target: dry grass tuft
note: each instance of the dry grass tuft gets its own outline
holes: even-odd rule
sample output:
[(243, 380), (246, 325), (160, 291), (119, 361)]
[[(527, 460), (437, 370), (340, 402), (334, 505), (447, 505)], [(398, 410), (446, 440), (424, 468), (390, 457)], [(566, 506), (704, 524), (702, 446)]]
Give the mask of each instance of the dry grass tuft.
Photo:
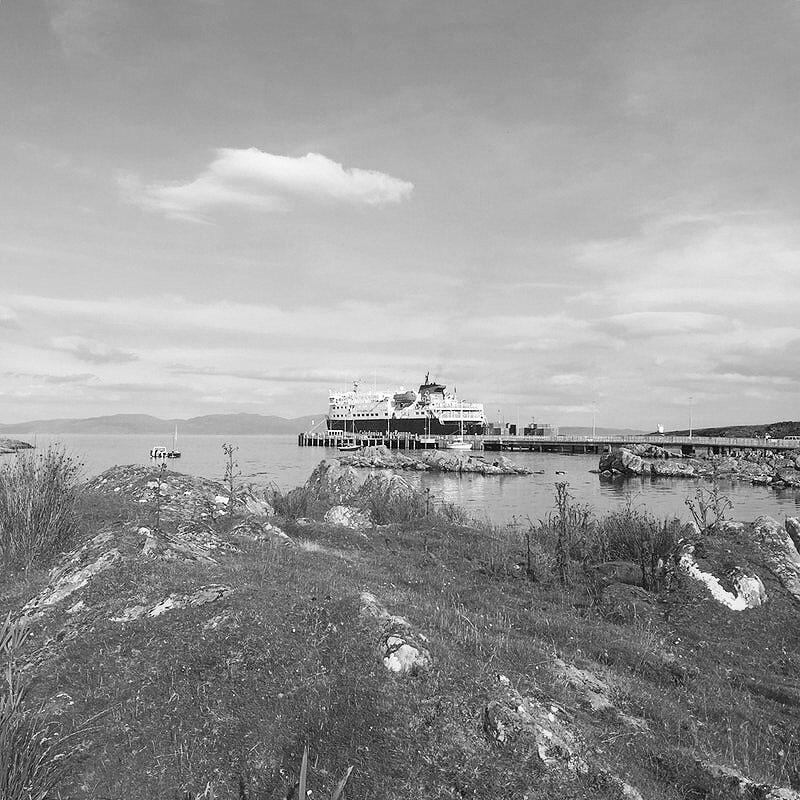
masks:
[(35, 564), (42, 564), (64, 549), (74, 537), (78, 526), (76, 508), (78, 497), (78, 479), (83, 465), (58, 446), (49, 448), (42, 454), (20, 454), (10, 463), (0, 468), (0, 556), (4, 565), (14, 568), (28, 569)]

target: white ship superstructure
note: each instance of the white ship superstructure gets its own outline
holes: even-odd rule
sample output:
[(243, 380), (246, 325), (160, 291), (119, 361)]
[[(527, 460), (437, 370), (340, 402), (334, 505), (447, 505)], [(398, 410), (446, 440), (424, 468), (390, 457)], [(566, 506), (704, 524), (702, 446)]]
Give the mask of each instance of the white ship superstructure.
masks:
[(454, 394), (448, 393), (444, 385), (428, 381), (428, 375), (417, 391), (401, 388), (397, 391), (362, 390), (356, 382), (352, 390), (339, 393), (331, 392), (329, 398), (328, 429), (350, 432), (374, 432), (378, 434), (397, 432), (413, 433), (423, 435), (446, 435), (483, 433), (486, 423), (483, 404), (464, 402)]

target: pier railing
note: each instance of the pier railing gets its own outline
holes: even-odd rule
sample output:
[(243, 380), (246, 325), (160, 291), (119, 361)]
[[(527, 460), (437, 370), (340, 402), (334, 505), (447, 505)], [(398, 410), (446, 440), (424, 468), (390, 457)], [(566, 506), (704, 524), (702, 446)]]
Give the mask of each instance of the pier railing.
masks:
[[(465, 436), (463, 440), (471, 443), (473, 449), (502, 450), (536, 450), (546, 448), (573, 448), (578, 452), (596, 452), (602, 449), (629, 444), (656, 445), (663, 448), (680, 448), (687, 452), (696, 448), (722, 452), (734, 449), (745, 450), (800, 450), (800, 440), (784, 439), (766, 439), (751, 437), (720, 437), (649, 435), (572, 435), (538, 436), (479, 435)], [(345, 434), (341, 431), (318, 431), (299, 434), (298, 443), (302, 446), (316, 446), (339, 447), (345, 439), (361, 446), (383, 444), (393, 449), (418, 449), (428, 446), (443, 449), (454, 437), (442, 436), (423, 437), (413, 434), (393, 433), (389, 435), (373, 433), (351, 433)]]

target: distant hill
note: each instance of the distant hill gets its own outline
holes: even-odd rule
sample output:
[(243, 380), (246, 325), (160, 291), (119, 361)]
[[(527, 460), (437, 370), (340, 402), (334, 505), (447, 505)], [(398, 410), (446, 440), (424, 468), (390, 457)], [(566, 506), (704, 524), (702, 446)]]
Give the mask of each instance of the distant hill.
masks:
[[(754, 425), (731, 425), (718, 427), (693, 429), (692, 434), (698, 436), (740, 437), (763, 438), (766, 433), (772, 438), (781, 438), (791, 435), (800, 435), (800, 421), (784, 421)], [(685, 436), (689, 433), (688, 429), (664, 432), (668, 435)]]
[[(637, 435), (647, 433), (643, 430), (625, 428), (603, 427), (595, 427), (594, 432), (597, 435)], [(593, 432), (592, 426), (559, 426), (559, 433), (564, 435), (587, 436), (591, 436)]]
[(277, 416), (268, 416), (257, 414), (237, 413), (208, 415), (183, 419), (165, 419), (143, 414), (119, 414), (80, 419), (62, 419), (36, 420), (12, 424), (0, 424), (0, 434), (28, 433), (57, 434), (171, 434), (177, 424), (179, 434), (257, 435), (298, 433), (311, 427), (312, 420), (319, 422), (326, 415), (305, 416), (289, 419)]

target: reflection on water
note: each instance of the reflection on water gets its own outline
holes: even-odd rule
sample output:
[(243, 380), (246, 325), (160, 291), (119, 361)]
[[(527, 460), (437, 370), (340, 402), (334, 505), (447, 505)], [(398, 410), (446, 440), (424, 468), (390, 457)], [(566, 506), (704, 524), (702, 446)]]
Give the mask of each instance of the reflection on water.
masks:
[[(590, 504), (598, 514), (618, 508), (630, 500), (635, 504), (642, 504), (658, 516), (689, 516), (684, 501), (706, 482), (700, 480), (668, 478), (602, 482), (590, 470), (597, 467), (597, 456), (530, 453), (509, 454), (514, 461), (533, 471), (544, 473), (525, 476), (484, 476), (472, 474), (404, 473), (409, 480), (422, 488), (430, 488), (435, 497), (463, 506), (474, 516), (501, 522), (514, 516), (541, 519), (552, 509), (555, 482), (567, 481), (577, 501)], [(274, 484), (285, 490), (303, 483), (317, 463), (324, 458), (335, 458), (338, 451), (313, 447), (298, 447), (295, 436), (186, 436), (180, 440), (181, 459), (169, 464), (179, 471), (221, 480), (224, 474), (223, 442), (229, 441), (238, 445), (237, 458), (244, 479), (261, 485)], [(38, 435), (36, 443), (41, 447), (55, 441), (61, 442), (84, 461), (87, 475), (95, 474), (115, 464), (149, 463), (148, 454), (151, 446), (170, 443), (170, 438), (146, 435), (71, 435), (49, 436)], [(800, 492), (729, 482), (720, 485), (734, 503), (733, 517), (751, 519), (760, 514), (768, 514), (781, 520), (786, 516), (800, 515)], [(14, 437), (33, 442), (35, 437), (20, 435)]]

